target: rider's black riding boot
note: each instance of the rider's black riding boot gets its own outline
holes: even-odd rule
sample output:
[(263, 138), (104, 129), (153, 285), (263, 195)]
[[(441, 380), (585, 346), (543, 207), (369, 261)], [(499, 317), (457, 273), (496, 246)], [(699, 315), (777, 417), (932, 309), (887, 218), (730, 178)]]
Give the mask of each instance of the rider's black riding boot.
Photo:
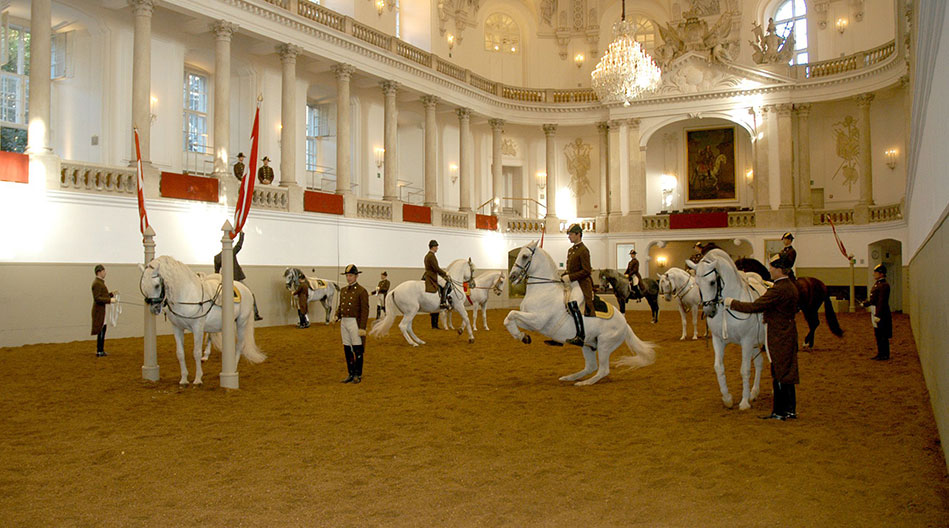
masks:
[(435, 312), (430, 314), (431, 325), (432, 329), (440, 329), (439, 326), (439, 315), (441, 315), (437, 312)]
[(376, 314), (375, 318), (378, 319), (380, 318), (380, 315), (383, 309), (381, 304), (379, 305), (377, 305)]
[(785, 401), (785, 414), (788, 419), (797, 419), (796, 410), (796, 385), (791, 383), (788, 384), (783, 384), (786, 398)]
[(259, 314), (256, 302), (256, 300), (255, 296), (252, 296), (253, 300), (254, 316), (254, 320), (256, 321), (260, 321), (264, 319), (259, 315)]
[(306, 317), (301, 310), (298, 310), (298, 314), (299, 320), (298, 328), (307, 328), (309, 325), (307, 320)]
[(362, 375), (364, 352), (364, 345), (354, 345), (352, 348), (354, 352), (353, 375), (352, 383), (360, 383)]
[(440, 308), (446, 310), (451, 308), (448, 302), (448, 298), (451, 292), (451, 284), (447, 282), (444, 288), (440, 288)]
[(566, 343), (578, 346), (584, 346), (585, 330), (583, 321), (583, 317), (576, 301), (572, 301), (568, 303), (568, 309), (574, 320), (577, 332), (576, 336), (566, 341)]
[(344, 346), (344, 352), (347, 365), (348, 374), (347, 378), (341, 381), (343, 383), (351, 383), (354, 379), (354, 373), (355, 355), (353, 351), (353, 347), (349, 346)]

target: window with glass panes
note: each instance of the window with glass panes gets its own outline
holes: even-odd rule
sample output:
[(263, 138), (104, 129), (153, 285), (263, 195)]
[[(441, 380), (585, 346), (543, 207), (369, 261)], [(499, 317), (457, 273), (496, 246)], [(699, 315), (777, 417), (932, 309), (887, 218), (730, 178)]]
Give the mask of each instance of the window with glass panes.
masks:
[(318, 162), (318, 143), (320, 135), (320, 116), (319, 107), (315, 105), (307, 105), (306, 114), (306, 144), (305, 167), (305, 171), (317, 171)]
[(210, 146), (208, 140), (208, 76), (196, 72), (186, 71), (184, 86), (184, 119), (183, 144), (185, 152), (195, 152), (205, 154), (210, 154)]
[(651, 54), (655, 48), (656, 40), (656, 32), (655, 25), (649, 20), (641, 16), (635, 16), (635, 40), (640, 43), (640, 44), (646, 52)]
[(515, 21), (509, 16), (502, 13), (495, 13), (486, 18), (484, 31), (485, 39), (485, 51), (494, 52), (516, 54), (519, 48), (519, 29)]
[(30, 65), (30, 33), (28, 29), (10, 24), (5, 32), (3, 56), (6, 60), (0, 67), (0, 150), (7, 151), (24, 152), (27, 145), (27, 124), (29, 112), (28, 103)]
[(794, 35), (794, 52), (790, 64), (806, 64), (808, 60), (808, 46), (807, 31), (806, 8), (804, 0), (786, 0), (778, 6), (773, 17), (776, 33), (786, 39), (793, 27)]

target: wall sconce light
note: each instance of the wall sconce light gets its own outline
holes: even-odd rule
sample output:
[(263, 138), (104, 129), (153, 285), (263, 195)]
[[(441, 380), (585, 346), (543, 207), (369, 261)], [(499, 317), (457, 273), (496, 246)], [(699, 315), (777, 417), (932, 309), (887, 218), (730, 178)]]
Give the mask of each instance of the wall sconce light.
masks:
[(381, 168), (384, 162), (385, 149), (377, 146), (374, 150), (374, 155), (375, 161), (377, 168)]
[(453, 49), (455, 44), (455, 37), (452, 33), (448, 33), (446, 36), (447, 44), (449, 51), (449, 58), (451, 58)]
[(158, 101), (157, 97), (152, 95), (150, 98), (150, 122), (152, 123), (157, 120), (156, 108)]
[(459, 172), (459, 168), (457, 164), (449, 164), (449, 172), (451, 181), (453, 184), (456, 183), (459, 177), (458, 170)]
[(891, 169), (895, 169), (898, 158), (899, 151), (895, 148), (892, 148), (885, 151), (885, 158), (887, 166)]
[(842, 17), (837, 19), (835, 25), (837, 30), (840, 34), (844, 33), (846, 29), (848, 24), (848, 20)]
[(667, 263), (667, 257), (665, 256), (658, 256), (656, 259), (656, 263), (658, 267), (665, 267)]
[(584, 54), (582, 53), (577, 53), (574, 58), (574, 61), (577, 67), (581, 68), (584, 62), (585, 58)]
[(385, 0), (376, 0), (375, 5), (376, 8), (379, 16), (381, 16), (382, 15), (386, 4), (385, 5)]
[(545, 190), (546, 186), (546, 172), (542, 171), (538, 171), (536, 174), (537, 180), (537, 186), (540, 191)]
[(678, 184), (676, 176), (671, 174), (663, 174), (660, 179), (660, 187), (662, 199), (662, 209), (667, 210), (672, 207), (676, 189)]

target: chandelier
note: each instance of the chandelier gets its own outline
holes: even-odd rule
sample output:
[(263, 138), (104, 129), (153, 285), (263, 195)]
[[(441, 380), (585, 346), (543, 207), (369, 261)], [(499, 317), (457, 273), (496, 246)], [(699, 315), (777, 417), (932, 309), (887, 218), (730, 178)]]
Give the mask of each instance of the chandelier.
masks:
[(625, 20), (625, 0), (623, 0), (622, 19), (613, 26), (614, 39), (592, 72), (592, 87), (601, 103), (606, 104), (622, 102), (624, 106), (629, 106), (631, 101), (658, 88), (661, 81), (661, 70), (634, 38), (635, 30), (634, 24)]

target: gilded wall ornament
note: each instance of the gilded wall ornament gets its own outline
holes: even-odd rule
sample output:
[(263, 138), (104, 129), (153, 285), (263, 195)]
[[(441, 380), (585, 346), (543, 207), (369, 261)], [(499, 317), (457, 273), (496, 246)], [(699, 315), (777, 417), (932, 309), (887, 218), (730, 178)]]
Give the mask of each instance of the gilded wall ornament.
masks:
[(591, 167), (591, 155), (592, 145), (583, 142), (582, 138), (577, 138), (567, 145), (564, 150), (567, 162), (567, 168), (568, 172), (571, 176), (570, 187), (573, 191), (575, 196), (579, 198), (582, 194), (588, 191), (592, 193), (593, 191), (589, 181), (588, 174)]
[(833, 130), (835, 138), (837, 156), (842, 160), (840, 165), (833, 175), (835, 179), (839, 173), (842, 178), (842, 183), (848, 186), (848, 191), (852, 191), (853, 184), (857, 182), (859, 175), (857, 167), (860, 151), (860, 132), (854, 118), (848, 115), (841, 121), (834, 124)]
[(503, 138), (502, 145), (501, 149), (502, 155), (510, 157), (518, 157), (518, 149), (517, 144), (514, 139), (508, 138)]

